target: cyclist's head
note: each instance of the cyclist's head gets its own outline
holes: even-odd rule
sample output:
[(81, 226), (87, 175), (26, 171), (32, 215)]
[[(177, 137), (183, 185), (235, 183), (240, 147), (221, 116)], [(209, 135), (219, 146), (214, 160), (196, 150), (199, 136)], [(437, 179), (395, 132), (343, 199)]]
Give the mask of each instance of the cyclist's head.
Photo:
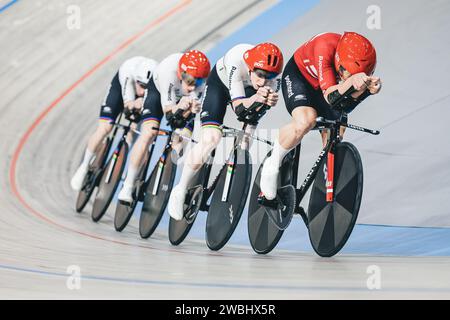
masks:
[(348, 78), (348, 76), (363, 72), (369, 76), (373, 74), (376, 66), (376, 50), (370, 41), (360, 34), (353, 32), (345, 32), (341, 37), (336, 48), (335, 59), (335, 68), (341, 78)]
[(283, 55), (281, 51), (275, 44), (269, 43), (262, 43), (257, 45), (253, 48), (249, 50), (244, 53), (244, 59), (249, 69), (256, 77), (267, 80), (273, 79), (281, 73), (283, 68)]
[(179, 61), (178, 76), (181, 81), (188, 87), (195, 89), (195, 88), (204, 84), (210, 72), (210, 63), (206, 55), (201, 52), (197, 50), (190, 50), (182, 55)]
[(152, 76), (152, 74), (158, 63), (154, 60), (150, 59), (144, 59), (136, 66), (135, 73), (136, 92), (138, 96), (142, 96), (144, 95), (145, 89), (147, 89), (149, 82)]

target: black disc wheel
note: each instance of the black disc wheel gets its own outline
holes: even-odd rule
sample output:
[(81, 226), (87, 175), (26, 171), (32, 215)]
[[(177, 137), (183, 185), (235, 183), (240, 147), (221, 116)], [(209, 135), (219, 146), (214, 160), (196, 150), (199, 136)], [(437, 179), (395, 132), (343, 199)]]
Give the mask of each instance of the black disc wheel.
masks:
[(110, 146), (109, 139), (106, 139), (101, 145), (97, 153), (94, 162), (90, 166), (89, 170), (84, 179), (82, 188), (79, 192), (76, 202), (76, 212), (80, 213), (84, 209), (88, 202), (96, 186), (99, 174), (107, 156)]
[[(254, 251), (259, 254), (266, 254), (273, 250), (279, 241), (284, 231), (277, 226), (269, 216), (268, 210), (274, 210), (277, 212), (272, 215), (278, 214), (278, 210), (268, 208), (259, 204), (258, 197), (261, 192), (260, 186), (261, 172), (263, 164), (261, 164), (255, 179), (250, 196), (249, 210), (248, 215), (248, 234), (251, 245)], [(292, 180), (292, 168), (294, 156), (294, 152), (292, 150), (285, 158), (282, 163), (278, 180), (278, 188), (290, 185)]]
[(203, 200), (203, 184), (205, 177), (207, 169), (207, 164), (204, 164), (203, 166), (191, 181), (188, 186), (188, 191), (186, 196), (186, 200), (184, 206), (184, 210), (185, 214), (182, 220), (178, 221), (170, 217), (169, 226), (169, 240), (172, 245), (178, 245), (182, 243), (188, 234), (192, 227)]
[(334, 164), (334, 197), (332, 202), (326, 202), (326, 186), (327, 158), (322, 164), (315, 179), (311, 192), (310, 200), (308, 209), (309, 233), (311, 243), (315, 251), (319, 256), (326, 257), (331, 257), (340, 251), (347, 241), (351, 233), (356, 222), (361, 202), (363, 187), (363, 171), (361, 159), (358, 151), (355, 146), (346, 142), (338, 144), (335, 149)]
[(109, 160), (99, 179), (100, 179), (97, 192), (93, 206), (92, 215), (92, 221), (98, 222), (102, 218), (110, 204), (115, 194), (123, 173), (128, 152), (128, 147), (127, 143), (121, 143), (120, 144)]
[(151, 236), (157, 227), (165, 211), (175, 178), (177, 166), (172, 157), (174, 151), (170, 148), (165, 151), (152, 172), (147, 183), (144, 201), (139, 223), (139, 231), (142, 238), (147, 238)]
[(229, 240), (236, 228), (240, 219), (246, 203), (251, 181), (252, 170), (249, 151), (236, 148), (234, 152), (233, 157), (228, 163), (224, 165), (219, 174), (218, 179), (211, 201), (207, 217), (206, 226), (206, 240), (208, 247), (212, 250), (220, 250)]

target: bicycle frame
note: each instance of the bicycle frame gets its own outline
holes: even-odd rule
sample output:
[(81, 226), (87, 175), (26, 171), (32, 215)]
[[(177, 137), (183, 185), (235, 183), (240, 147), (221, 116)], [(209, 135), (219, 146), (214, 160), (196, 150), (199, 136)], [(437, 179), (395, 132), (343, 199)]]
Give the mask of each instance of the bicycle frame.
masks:
[[(171, 147), (172, 149), (172, 139), (175, 134), (182, 138), (194, 143), (198, 143), (196, 141), (189, 137), (184, 136), (177, 133), (173, 130), (168, 130), (162, 129), (155, 127), (151, 129), (158, 131), (158, 136), (162, 135), (167, 136), (167, 140), (163, 152), (160, 157), (158, 163), (158, 170), (156, 180), (151, 193), (154, 197), (157, 193), (161, 180), (166, 163), (167, 159), (167, 155), (166, 154)], [(156, 142), (157, 136), (153, 141), (149, 157), (151, 159)], [(150, 161), (148, 161), (147, 166), (147, 171)], [(145, 189), (147, 189), (147, 185), (145, 185)], [(145, 182), (149, 184), (149, 181)], [(141, 132), (136, 132), (139, 134)]]
[[(115, 149), (112, 155), (113, 161), (112, 159), (112, 164), (109, 168), (108, 172), (105, 178), (105, 182), (109, 184), (111, 176), (117, 162), (118, 154), (124, 142), (125, 144), (126, 142), (126, 137), (130, 130), (131, 130), (131, 126), (133, 122), (134, 121), (130, 120), (129, 121), (128, 125), (115, 124), (115, 128), (112, 137), (114, 137), (117, 133), (119, 127), (124, 129), (123, 130), (122, 136), (119, 143)], [(110, 143), (112, 144), (114, 139), (111, 139)]]
[[(159, 187), (161, 179), (164, 169), (166, 162), (167, 156), (166, 158), (166, 153), (171, 146), (172, 133), (170, 133), (167, 138), (167, 141), (163, 152), (158, 162), (158, 168), (156, 180), (151, 193), (154, 197), (157, 193), (157, 191)], [(154, 146), (156, 142), (156, 137), (155, 137), (152, 148), (151, 152), (153, 152)], [(148, 161), (147, 167), (148, 166), (150, 161)], [(150, 157), (151, 159), (151, 155), (150, 153)], [(149, 183), (149, 181), (146, 182)]]
[(298, 172), (300, 156), (301, 144), (300, 144), (295, 148), (295, 152), (293, 164), (293, 169), (292, 184), (296, 189), (296, 203), (299, 205), (296, 209), (300, 207), (300, 203), (306, 194), (315, 178), (320, 167), (324, 160), (326, 155), (328, 154), (327, 172), (327, 201), (331, 202), (333, 199), (334, 171), (334, 150), (336, 145), (340, 142), (339, 131), (336, 127), (330, 127), (330, 136), (325, 147), (323, 148), (316, 161), (304, 180), (299, 189), (297, 183)]
[[(225, 184), (221, 199), (225, 202), (227, 202), (234, 175), (236, 163), (235, 154), (237, 147), (242, 143), (244, 139), (251, 139), (273, 145), (273, 143), (267, 140), (254, 136), (252, 132), (248, 132), (247, 130), (251, 130), (255, 127), (245, 122), (241, 130), (230, 128), (226, 126), (222, 126), (223, 133), (223, 137), (234, 137), (234, 142), (233, 147), (226, 162), (227, 166), (227, 172), (225, 180)], [(212, 161), (207, 166), (207, 170), (203, 185), (204, 192), (206, 192), (205, 197), (203, 197), (202, 203), (200, 209), (203, 211), (208, 211), (210, 207), (206, 204), (214, 191), (218, 182), (219, 174), (217, 176), (209, 188), (208, 189), (207, 183), (208, 183), (212, 166)], [(248, 143), (242, 150), (249, 150), (250, 144)], [(214, 159), (215, 153), (215, 149), (211, 155), (211, 159)]]

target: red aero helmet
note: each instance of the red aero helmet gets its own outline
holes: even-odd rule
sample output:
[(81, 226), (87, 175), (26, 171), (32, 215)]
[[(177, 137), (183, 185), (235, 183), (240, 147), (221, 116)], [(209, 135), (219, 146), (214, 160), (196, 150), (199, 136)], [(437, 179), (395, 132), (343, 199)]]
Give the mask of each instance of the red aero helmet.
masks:
[(255, 69), (261, 69), (273, 73), (281, 73), (283, 66), (283, 55), (280, 49), (275, 45), (271, 43), (262, 43), (249, 50), (244, 53), (244, 59), (247, 65), (252, 72)]
[(210, 63), (206, 55), (201, 52), (197, 50), (190, 50), (182, 55), (179, 61), (178, 75), (181, 79), (181, 73), (185, 72), (195, 78), (207, 78), (210, 72)]
[(376, 50), (370, 41), (360, 34), (353, 32), (345, 32), (339, 41), (336, 49), (335, 60), (335, 67), (338, 74), (340, 66), (341, 66), (353, 75), (357, 73), (363, 72), (368, 75), (372, 75), (376, 66)]

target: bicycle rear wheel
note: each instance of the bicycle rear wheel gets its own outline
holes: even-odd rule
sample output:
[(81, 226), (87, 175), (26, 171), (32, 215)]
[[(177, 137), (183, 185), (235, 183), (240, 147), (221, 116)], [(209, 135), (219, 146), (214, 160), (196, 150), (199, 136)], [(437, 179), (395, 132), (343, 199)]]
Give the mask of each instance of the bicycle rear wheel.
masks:
[(110, 140), (108, 137), (101, 145), (97, 153), (94, 161), (90, 167), (89, 170), (84, 179), (82, 188), (79, 192), (76, 202), (76, 212), (80, 213), (84, 209), (88, 202), (95, 188), (97, 181), (99, 173), (104, 163), (110, 148)]
[(315, 251), (319, 256), (326, 257), (331, 257), (340, 251), (347, 241), (351, 233), (356, 222), (361, 202), (363, 187), (363, 169), (360, 155), (355, 146), (347, 142), (336, 144), (335, 152), (334, 179), (334, 199), (331, 203), (326, 201), (326, 175), (322, 174), (327, 163), (327, 158), (322, 164), (315, 179), (311, 194), (308, 210), (309, 234), (311, 243)]
[(184, 207), (185, 213), (189, 208), (189, 219), (187, 219), (185, 214), (182, 220), (178, 221), (170, 217), (169, 228), (169, 239), (172, 245), (178, 245), (182, 243), (190, 231), (194, 223), (200, 206), (203, 199), (203, 183), (205, 179), (207, 164), (204, 164), (197, 174), (194, 177), (191, 181), (192, 181), (188, 186), (188, 193), (186, 201), (188, 204), (184, 203)]
[(128, 147), (127, 143), (122, 141), (108, 162), (100, 177), (98, 189), (94, 203), (92, 213), (92, 221), (98, 222), (102, 218), (111, 202), (117, 190), (124, 168), (128, 152)]
[(139, 230), (141, 237), (145, 239), (151, 236), (157, 227), (165, 211), (170, 194), (174, 183), (177, 166), (172, 157), (172, 148), (165, 149), (165, 151), (152, 172), (147, 183), (144, 201), (139, 223)]
[[(216, 251), (221, 249), (229, 240), (236, 228), (239, 222), (246, 203), (251, 181), (252, 170), (249, 151), (237, 147), (234, 152), (234, 160), (229, 164), (225, 164), (221, 170), (219, 175), (217, 184), (212, 197), (206, 223), (206, 241), (209, 248)], [(229, 190), (224, 191), (226, 183)]]
[[(251, 245), (254, 251), (259, 254), (266, 254), (273, 250), (279, 241), (284, 231), (279, 229), (270, 218), (266, 210), (274, 210), (263, 206), (258, 203), (258, 197), (261, 192), (260, 186), (261, 172), (263, 164), (261, 164), (254, 182), (250, 197), (250, 201), (248, 215), (248, 233)], [(292, 180), (292, 169), (294, 152), (292, 150), (285, 158), (282, 163), (278, 180), (278, 188), (285, 186), (290, 185)], [(269, 152), (266, 158), (270, 156), (271, 152)]]

